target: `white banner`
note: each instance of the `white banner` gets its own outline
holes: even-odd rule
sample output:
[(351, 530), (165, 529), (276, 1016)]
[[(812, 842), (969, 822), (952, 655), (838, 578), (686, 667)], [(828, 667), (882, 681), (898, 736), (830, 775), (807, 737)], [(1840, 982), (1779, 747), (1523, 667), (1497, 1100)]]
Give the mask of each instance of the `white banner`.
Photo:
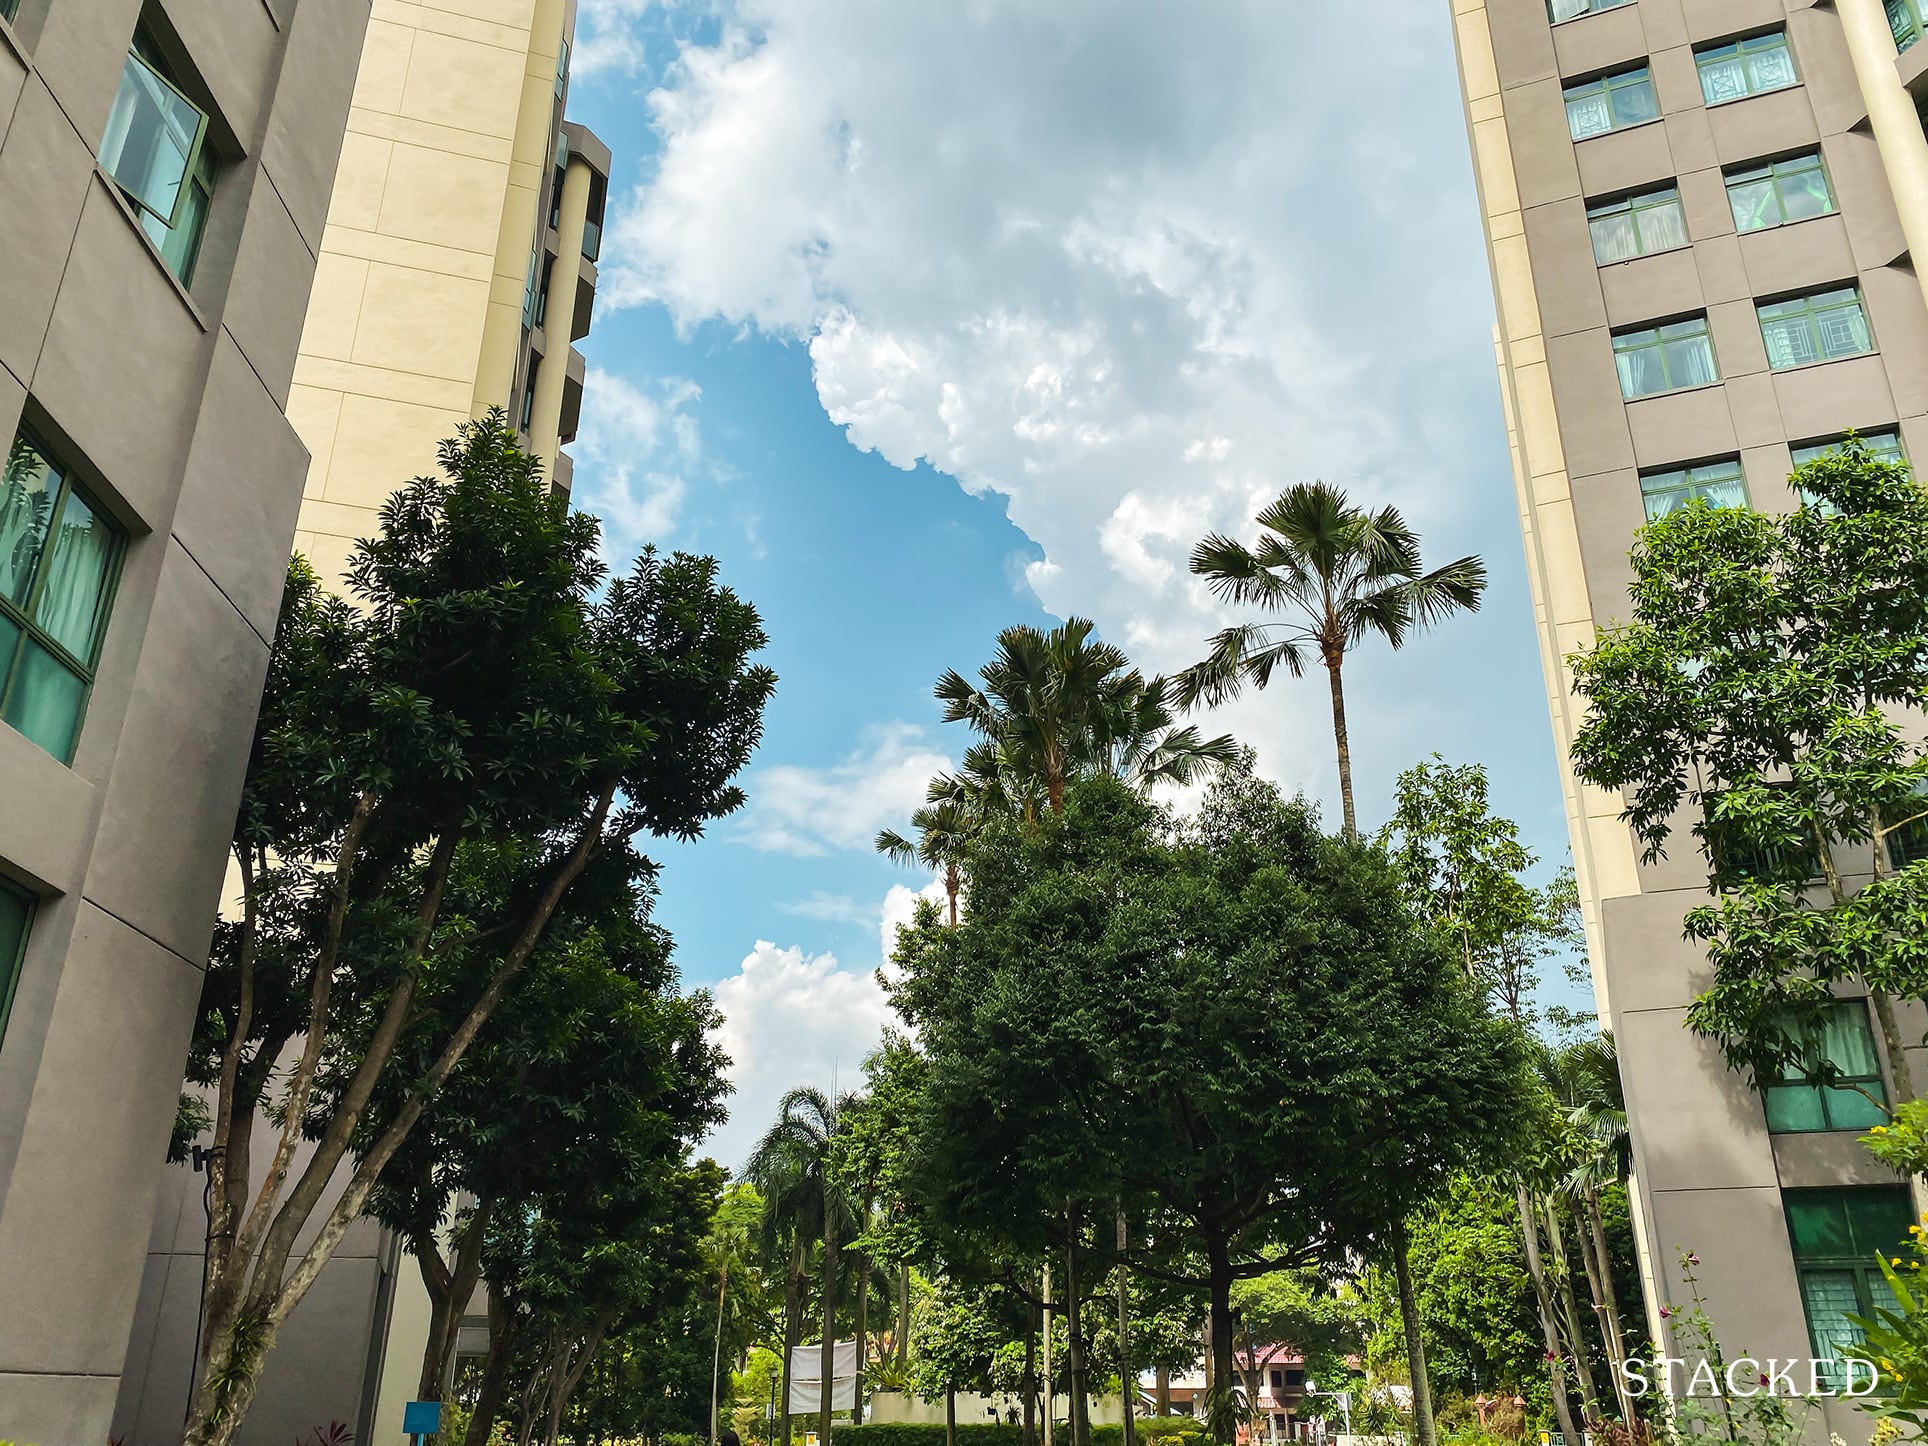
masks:
[[(810, 1415), (820, 1412), (822, 1397), (821, 1371), (822, 1348), (820, 1343), (795, 1347), (791, 1359), (789, 1403), (792, 1415)], [(858, 1380), (857, 1343), (853, 1340), (836, 1342), (833, 1347), (833, 1374), (831, 1404), (833, 1411), (854, 1411)]]

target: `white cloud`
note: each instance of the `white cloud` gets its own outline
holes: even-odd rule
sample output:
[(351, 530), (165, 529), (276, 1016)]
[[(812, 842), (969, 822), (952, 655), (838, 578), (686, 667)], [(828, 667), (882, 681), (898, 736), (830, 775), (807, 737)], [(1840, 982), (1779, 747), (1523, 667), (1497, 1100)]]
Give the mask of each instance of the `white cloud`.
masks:
[(700, 388), (681, 378), (661, 378), (650, 391), (603, 367), (591, 367), (586, 373), (582, 415), (572, 454), (577, 461), (573, 489), (578, 504), (603, 520), (605, 558), (624, 562), (647, 542), (661, 542), (675, 530), (691, 473), (703, 464), (700, 429), (691, 408), (700, 400)]
[(849, 896), (816, 891), (804, 900), (782, 903), (776, 906), (780, 911), (801, 917), (830, 922), (868, 923), (875, 911)]
[(640, 23), (656, 4), (658, 0), (579, 0), (574, 45), (570, 60), (571, 77), (582, 78), (603, 71), (614, 70), (633, 73), (645, 64), (646, 53), (639, 31)]
[(810, 856), (841, 850), (869, 849), (879, 828), (906, 829), (910, 812), (923, 802), (930, 777), (952, 766), (949, 755), (932, 746), (924, 729), (901, 721), (868, 730), (864, 745), (833, 766), (816, 769), (790, 765), (764, 766), (752, 771), (745, 785), (750, 803), (734, 837), (762, 851)]
[[(1012, 520), (1044, 549), (1025, 577), (1048, 610), (1086, 613), (1154, 670), (1183, 666), (1225, 615), (1185, 572), (1189, 544), (1212, 527), (1249, 534), (1255, 503), (1293, 481), (1324, 475), (1372, 502), (1397, 501), (1426, 536), (1430, 556), (1511, 549), (1511, 500), (1492, 374), (1489, 299), (1445, 7), (1434, 0), (1312, 5), (1265, 0), (1066, 0), (917, 5), (894, 0), (733, 0), (705, 43), (686, 44), (649, 100), (661, 164), (611, 223), (604, 294), (619, 305), (663, 304), (685, 328), (713, 318), (806, 342), (821, 404), (855, 444), (904, 469), (924, 458), (971, 490), (1004, 493)], [(1224, 721), (1266, 744), (1270, 771), (1330, 788), (1323, 691), (1312, 682), (1230, 711)], [(1411, 712), (1411, 663), (1405, 688), (1383, 687), (1376, 701)], [(1394, 765), (1442, 743), (1437, 732), (1423, 746), (1391, 741)], [(1541, 709), (1530, 679), (1508, 704)]]
[(893, 1017), (874, 972), (846, 970), (831, 953), (812, 954), (759, 939), (736, 973), (715, 986), (715, 998), (724, 1018), (717, 1040), (732, 1060), (728, 1075), (736, 1090), (729, 1101), (729, 1120), (703, 1146), (728, 1168), (740, 1168), (775, 1116), (778, 1103), (790, 1088), (806, 1084), (845, 1091), (860, 1087), (862, 1058), (879, 1044), (883, 1030)]
[(929, 900), (943, 910), (948, 907), (948, 896), (941, 878), (935, 878), (920, 891), (900, 884), (891, 886), (883, 902), (880, 929), (880, 945), (882, 958), (888, 961), (896, 948), (899, 928), (911, 926), (919, 900)]

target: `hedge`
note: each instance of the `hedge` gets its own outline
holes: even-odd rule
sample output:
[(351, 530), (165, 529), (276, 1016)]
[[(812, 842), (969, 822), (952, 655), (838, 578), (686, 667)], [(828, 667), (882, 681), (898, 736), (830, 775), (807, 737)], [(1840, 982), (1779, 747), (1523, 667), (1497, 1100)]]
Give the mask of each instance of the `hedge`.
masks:
[[(941, 1423), (872, 1423), (861, 1425), (833, 1425), (831, 1446), (946, 1446), (946, 1427)], [(1189, 1416), (1139, 1419), (1134, 1422), (1135, 1436), (1159, 1438), (1163, 1446), (1204, 1446), (1205, 1438), (1203, 1423)], [(961, 1423), (956, 1427), (959, 1446), (1024, 1446), (1021, 1424)], [(1122, 1425), (1092, 1425), (1089, 1446), (1123, 1446)], [(1059, 1443), (1070, 1441), (1067, 1423), (1057, 1422), (1053, 1434)]]

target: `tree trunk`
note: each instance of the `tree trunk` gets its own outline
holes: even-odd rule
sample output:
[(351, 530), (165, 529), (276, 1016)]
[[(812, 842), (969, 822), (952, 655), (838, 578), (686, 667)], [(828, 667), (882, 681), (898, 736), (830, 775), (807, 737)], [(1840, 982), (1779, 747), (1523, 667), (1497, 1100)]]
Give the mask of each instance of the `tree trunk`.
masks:
[(1589, 1358), (1589, 1343), (1583, 1330), (1572, 1286), (1572, 1273), (1559, 1220), (1557, 1200), (1549, 1195), (1544, 1204), (1552, 1270), (1571, 1345), (1576, 1377), (1581, 1393), (1583, 1408), (1583, 1422), (1601, 1418), (1599, 1396), (1593, 1380)]
[(955, 1382), (947, 1378), (945, 1390), (945, 1412), (946, 1446), (957, 1446), (957, 1435), (955, 1405)]
[(728, 1275), (728, 1259), (726, 1255), (721, 1265), (714, 1345), (710, 1421), (710, 1438), (714, 1446), (720, 1436), (720, 1377), (721, 1341), (726, 1300)]
[(1589, 1186), (1583, 1198), (1582, 1207), (1587, 1228), (1581, 1234), (1582, 1253), (1607, 1355), (1622, 1421), (1631, 1424), (1638, 1416), (1624, 1370), (1627, 1354), (1611, 1272), (1611, 1258), (1607, 1249), (1597, 1187)]
[(867, 1344), (868, 1331), (867, 1326), (868, 1292), (871, 1262), (862, 1252), (852, 1252), (857, 1274), (856, 1312), (856, 1377), (853, 1404), (853, 1424), (863, 1424), (864, 1390), (868, 1355)]
[(1523, 1181), (1516, 1181), (1516, 1194), (1527, 1267), (1534, 1290), (1548, 1364), (1550, 1391), (1557, 1424), (1566, 1446), (1582, 1446), (1582, 1439), (1573, 1421), (1562, 1362), (1556, 1312), (1541, 1260), (1537, 1228), (1527, 1189)]
[(1403, 1220), (1395, 1223), (1391, 1235), (1392, 1254), (1402, 1322), (1412, 1383), (1412, 1405), (1416, 1446), (1437, 1446), (1437, 1441), (1421, 1324), (1411, 1272), (1409, 1235)]
[(910, 1327), (910, 1266), (907, 1257), (899, 1266), (896, 1335), (895, 1344), (899, 1372), (907, 1370)]
[(1053, 1363), (1053, 1303), (1050, 1261), (1046, 1259), (1042, 1273), (1043, 1368), (1044, 1373), (1043, 1396), (1043, 1446), (1054, 1446), (1055, 1427), (1054, 1418), (1055, 1377)]
[(486, 1446), (495, 1424), (506, 1389), (518, 1329), (517, 1318), (497, 1301), (491, 1292), (488, 1309), (489, 1319), (489, 1347), (478, 1396), (462, 1446)]
[(1135, 1446), (1134, 1410), (1135, 1380), (1130, 1367), (1129, 1336), (1129, 1277), (1125, 1260), (1129, 1242), (1126, 1216), (1121, 1208), (1117, 1216), (1118, 1284), (1118, 1345), (1120, 1372), (1123, 1446)]
[(804, 1242), (800, 1235), (794, 1246), (791, 1265), (786, 1284), (784, 1349), (782, 1365), (781, 1393), (782, 1397), (780, 1421), (777, 1440), (778, 1446), (788, 1446), (790, 1438), (792, 1375), (792, 1361), (797, 1348), (800, 1327)]
[(485, 1232), (496, 1201), (491, 1197), (479, 1199), (449, 1243), (454, 1247), (451, 1260), (445, 1268), (439, 1257), (439, 1247), (433, 1238), (420, 1243), (420, 1250), (436, 1252), (433, 1271), (427, 1255), (417, 1254), (425, 1287), (431, 1297), (431, 1322), (417, 1399), (442, 1401), (451, 1373), (461, 1321), (481, 1277), (481, 1258)]
[(1037, 1368), (1037, 1317), (1035, 1307), (1026, 1302), (1025, 1362), (1024, 1373), (1023, 1425), (1025, 1446), (1037, 1446), (1036, 1400), (1038, 1387)]
[(823, 1322), (823, 1337), (820, 1356), (819, 1446), (830, 1446), (834, 1391), (834, 1363), (836, 1339), (836, 1315), (838, 1280), (838, 1221), (836, 1212), (826, 1199), (823, 1241), (824, 1253), (821, 1298)]
[(1233, 1397), (1236, 1372), (1230, 1292), (1233, 1278), (1227, 1241), (1215, 1233), (1207, 1241), (1210, 1349), (1207, 1358), (1207, 1407), (1208, 1431), (1212, 1439), (1224, 1446), (1231, 1446), (1236, 1438), (1236, 1409)]
[(1344, 828), (1347, 837), (1356, 840), (1358, 835), (1354, 802), (1349, 744), (1342, 678), (1343, 652), (1332, 652), (1325, 655), (1330, 689), (1333, 726), (1336, 748)]
[(1066, 1298), (1068, 1418), (1072, 1446), (1089, 1446), (1089, 1430), (1082, 1331), (1082, 1307), (1077, 1269), (1077, 1218), (1075, 1210), (1067, 1215), (1066, 1264), (1065, 1290)]
[(1155, 1369), (1155, 1410), (1160, 1418), (1169, 1417), (1171, 1413), (1170, 1372), (1168, 1368), (1161, 1365)]

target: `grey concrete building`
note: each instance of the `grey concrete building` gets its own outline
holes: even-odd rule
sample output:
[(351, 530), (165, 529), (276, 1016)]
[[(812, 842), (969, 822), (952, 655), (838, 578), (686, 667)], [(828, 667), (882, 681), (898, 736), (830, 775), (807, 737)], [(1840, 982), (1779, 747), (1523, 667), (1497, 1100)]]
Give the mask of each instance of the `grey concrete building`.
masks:
[(0, 426), (11, 443), (0, 487), (0, 1438), (51, 1446), (106, 1440), (140, 1285), (154, 1201), (309, 455), (284, 414), (370, 0), (0, 0)]
[[(1708, 978), (1707, 961), (1680, 939), (1683, 911), (1704, 898), (1705, 870), (1691, 841), (1649, 866), (1618, 817), (1623, 801), (1576, 784), (1565, 755), (1578, 719), (1564, 658), (1627, 609), (1628, 547), (1639, 525), (1690, 498), (1784, 512), (1796, 502), (1785, 481), (1792, 465), (1853, 429), (1896, 455), (1928, 460), (1928, 309), (1912, 251), (1928, 247), (1928, 148), (1917, 107), (1928, 85), (1920, 0), (1450, 0), (1497, 305), (1497, 351), (1520, 510), (1600, 1012), (1619, 1040), (1635, 1154), (1634, 1216), (1649, 1309), (1684, 1297), (1677, 1252), (1697, 1250), (1712, 1312), (1731, 1350), (1776, 1357), (1832, 1357), (1880, 1286), (1869, 1257), (1907, 1228), (1909, 1193), (1855, 1143), (1871, 1117), (1860, 1096), (1791, 1085), (1757, 1094), (1684, 1026), (1684, 1011)], [(1888, 1069), (1862, 1000), (1842, 998), (1827, 1045), (1847, 1073), (1883, 1090)], [(1831, 1427), (1865, 1437), (1864, 1417), (1831, 1405)]]

